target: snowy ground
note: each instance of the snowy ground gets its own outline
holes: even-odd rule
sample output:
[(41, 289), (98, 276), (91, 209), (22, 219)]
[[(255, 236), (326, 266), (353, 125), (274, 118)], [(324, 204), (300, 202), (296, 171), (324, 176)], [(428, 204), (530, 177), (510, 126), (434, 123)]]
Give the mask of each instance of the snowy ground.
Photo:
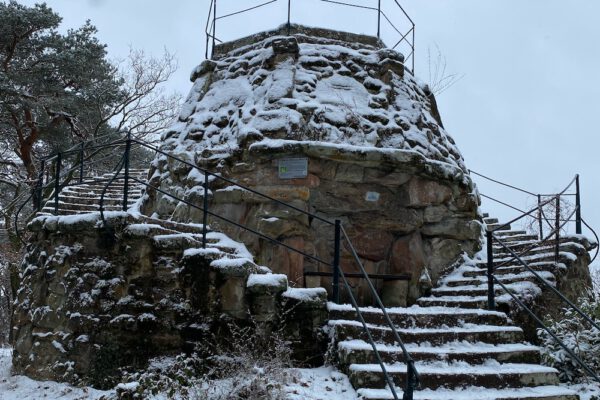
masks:
[[(10, 349), (0, 348), (0, 400), (28, 400), (49, 399), (72, 400), (98, 400), (103, 396), (110, 398), (114, 396), (114, 391), (100, 391), (89, 388), (77, 388), (64, 384), (53, 382), (39, 382), (23, 376), (10, 376), (10, 369), (12, 354)], [(356, 400), (358, 396), (350, 384), (347, 377), (331, 368), (323, 367), (312, 369), (294, 369), (293, 373), (294, 379), (286, 386), (285, 391), (289, 400)], [(167, 398), (160, 396), (155, 400)]]

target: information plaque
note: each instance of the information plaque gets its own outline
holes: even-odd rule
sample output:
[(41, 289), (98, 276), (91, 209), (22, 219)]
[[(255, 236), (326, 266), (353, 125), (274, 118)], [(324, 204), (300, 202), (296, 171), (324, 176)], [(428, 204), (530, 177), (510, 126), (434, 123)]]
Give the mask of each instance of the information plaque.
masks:
[(291, 179), (306, 178), (308, 174), (308, 158), (286, 158), (278, 160), (278, 173), (280, 179)]

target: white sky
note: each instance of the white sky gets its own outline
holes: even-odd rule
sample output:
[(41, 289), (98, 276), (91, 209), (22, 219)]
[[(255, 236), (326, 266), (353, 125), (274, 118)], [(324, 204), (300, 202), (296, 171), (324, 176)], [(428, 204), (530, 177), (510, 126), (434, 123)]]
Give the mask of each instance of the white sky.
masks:
[[(583, 216), (595, 227), (600, 228), (600, 209), (596, 206), (600, 197), (599, 143), (595, 117), (600, 110), (600, 55), (598, 51), (600, 2), (592, 0), (420, 0), (400, 0), (416, 24), (417, 52), (416, 76), (428, 82), (427, 48), (439, 47), (447, 59), (448, 73), (464, 74), (463, 79), (438, 97), (439, 108), (447, 130), (455, 138), (469, 168), (536, 193), (559, 191), (577, 172), (581, 175)], [(78, 27), (88, 18), (99, 28), (99, 39), (107, 44), (110, 57), (124, 57), (130, 46), (158, 55), (166, 48), (177, 55), (180, 69), (170, 83), (172, 89), (186, 94), (191, 85), (188, 79), (190, 71), (204, 59), (204, 29), (209, 0), (47, 0), (48, 4), (63, 17), (64, 27)], [(367, 10), (346, 10), (314, 0), (292, 0), (293, 8), (292, 22), (375, 34), (375, 16)], [(280, 0), (266, 8), (219, 24), (218, 34), (226, 40), (280, 25), (286, 18), (286, 0)], [(531, 201), (475, 177), (481, 192), (512, 203), (521, 209), (532, 205)], [(219, 14), (261, 3), (256, 0), (218, 0)], [(484, 202), (484, 208), (506, 219), (516, 214), (505, 208)], [(377, 0), (353, 0), (359, 4), (377, 4)], [(393, 0), (382, 0), (388, 11)], [(25, 4), (34, 4), (29, 0), (19, 0)], [(395, 22), (398, 15), (390, 11)]]

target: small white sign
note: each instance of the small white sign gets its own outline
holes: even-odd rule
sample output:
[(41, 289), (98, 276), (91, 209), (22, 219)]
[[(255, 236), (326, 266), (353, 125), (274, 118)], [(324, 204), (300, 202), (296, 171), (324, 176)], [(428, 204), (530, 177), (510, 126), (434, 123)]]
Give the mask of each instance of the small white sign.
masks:
[(308, 158), (287, 158), (278, 160), (278, 173), (280, 179), (291, 179), (306, 178), (308, 174)]
[(365, 196), (365, 200), (369, 202), (376, 202), (378, 201), (380, 197), (380, 193), (376, 192), (374, 192), (368, 191)]

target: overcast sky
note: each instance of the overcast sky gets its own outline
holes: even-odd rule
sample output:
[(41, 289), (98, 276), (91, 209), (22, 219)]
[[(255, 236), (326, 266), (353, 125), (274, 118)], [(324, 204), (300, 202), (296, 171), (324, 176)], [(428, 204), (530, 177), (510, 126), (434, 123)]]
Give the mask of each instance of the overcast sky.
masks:
[[(425, 82), (429, 81), (427, 49), (439, 47), (447, 60), (447, 72), (462, 75), (462, 79), (438, 97), (438, 103), (446, 128), (456, 141), (469, 168), (535, 192), (550, 193), (562, 189), (577, 172), (581, 175), (584, 218), (600, 229), (599, 144), (596, 117), (600, 110), (600, 55), (598, 43), (600, 36), (600, 1), (588, 0), (401, 0), (402, 4), (416, 24), (416, 75)], [(99, 28), (99, 39), (106, 43), (111, 57), (125, 57), (129, 45), (160, 56), (163, 48), (175, 53), (179, 63), (179, 71), (169, 84), (172, 89), (186, 94), (190, 87), (189, 73), (204, 57), (204, 30), (209, 0), (48, 0), (48, 4), (63, 17), (64, 27), (78, 27), (88, 18)], [(376, 15), (366, 10), (347, 10), (315, 0), (292, 0), (294, 22), (372, 34), (376, 33)], [(280, 1), (241, 17), (235, 17), (218, 25), (218, 35), (224, 39), (230, 39), (279, 25), (286, 20), (286, 1)], [(489, 194), (524, 208), (533, 201), (474, 177), (482, 193)], [(243, 0), (218, 0), (218, 15), (265, 1)], [(509, 219), (515, 213), (500, 206), (484, 203), (485, 209)], [(394, 22), (402, 22), (389, 0), (382, 0)], [(384, 25), (384, 35), (389, 44), (396, 39)], [(361, 0), (359, 4), (377, 4), (377, 0)], [(36, 2), (28, 0), (19, 0), (28, 5)]]

